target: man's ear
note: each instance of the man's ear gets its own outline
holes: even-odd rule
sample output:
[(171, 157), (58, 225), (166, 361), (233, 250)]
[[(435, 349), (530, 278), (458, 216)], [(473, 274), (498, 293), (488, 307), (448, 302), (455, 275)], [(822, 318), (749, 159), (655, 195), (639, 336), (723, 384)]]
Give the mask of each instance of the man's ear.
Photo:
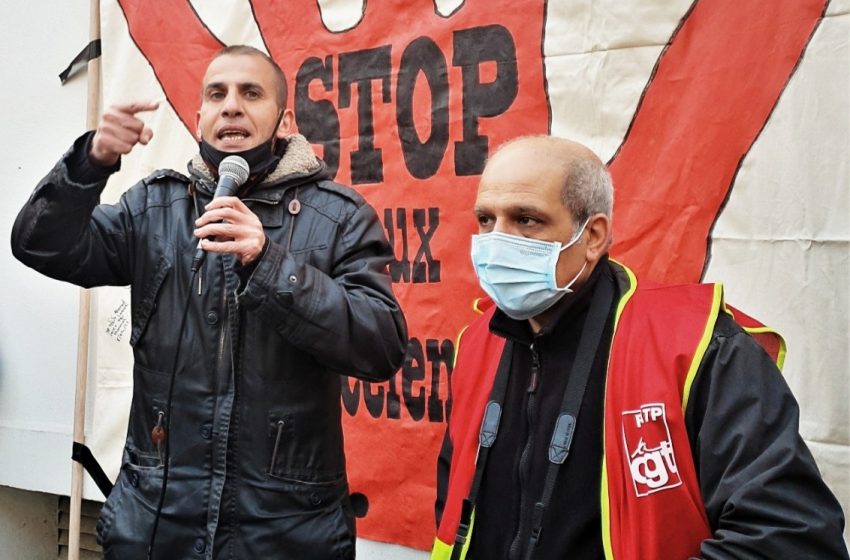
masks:
[(196, 113), (196, 126), (195, 135), (196, 141), (200, 142), (202, 138), (200, 126), (200, 111), (199, 109)]
[(278, 139), (283, 139), (289, 136), (295, 132), (295, 126), (294, 113), (292, 109), (286, 108), (281, 117), (275, 134)]
[(594, 264), (606, 253), (610, 245), (611, 235), (611, 221), (604, 213), (599, 213), (594, 215), (590, 218), (586, 227), (588, 234), (588, 238), (586, 251), (588, 263)]

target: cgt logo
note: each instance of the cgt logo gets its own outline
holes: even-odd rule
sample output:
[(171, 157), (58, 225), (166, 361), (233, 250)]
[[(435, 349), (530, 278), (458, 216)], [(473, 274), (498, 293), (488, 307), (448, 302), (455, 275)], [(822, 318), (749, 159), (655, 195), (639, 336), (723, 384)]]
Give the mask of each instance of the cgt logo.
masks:
[(676, 487), (682, 483), (678, 473), (677, 464), (667, 421), (664, 403), (644, 404), (639, 409), (623, 412), (623, 437), (632, 479), (637, 497), (643, 497), (659, 491)]

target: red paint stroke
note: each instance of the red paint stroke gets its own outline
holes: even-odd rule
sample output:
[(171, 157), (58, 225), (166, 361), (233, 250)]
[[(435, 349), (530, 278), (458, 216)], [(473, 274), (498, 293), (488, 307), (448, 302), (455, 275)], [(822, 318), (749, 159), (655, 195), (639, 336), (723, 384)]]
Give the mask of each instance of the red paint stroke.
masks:
[(200, 100), (200, 86), (206, 68), (213, 55), (224, 46), (198, 18), (188, 1), (156, 1), (118, 0), (127, 20), (130, 36), (149, 62), (169, 101), (188, 130), (194, 135), (196, 116)]
[(741, 162), (760, 133), (784, 89), (825, 9), (826, 0), (780, 0), (766, 4), (760, 0), (706, 0), (698, 1), (660, 58), (625, 140), (610, 166), (615, 186), (615, 240), (611, 253), (635, 269), (639, 275), (670, 283), (699, 281), (706, 265), (711, 229), (729, 193)]

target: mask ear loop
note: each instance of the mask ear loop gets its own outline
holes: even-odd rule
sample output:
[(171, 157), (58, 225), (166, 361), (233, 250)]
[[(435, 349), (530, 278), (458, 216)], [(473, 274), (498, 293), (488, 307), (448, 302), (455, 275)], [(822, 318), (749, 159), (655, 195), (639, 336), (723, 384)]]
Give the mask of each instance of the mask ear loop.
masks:
[(277, 131), (281, 123), (284, 112), (284, 110), (280, 110), (279, 114), (272, 132), (272, 136), (271, 151), (274, 155), (278, 146), (278, 142)]
[(589, 216), (582, 225), (577, 231), (568, 243), (559, 249), (559, 252), (562, 252), (568, 248), (572, 247), (578, 241), (585, 230), (590, 221), (591, 217)]
[[(569, 294), (575, 292), (571, 288), (585, 270), (587, 265), (587, 261), (586, 258), (582, 267), (573, 279), (563, 287), (559, 287), (557, 284), (557, 279), (556, 275), (553, 275), (554, 283), (554, 287), (556, 290), (563, 291)], [(571, 247), (577, 243), (589, 223), (590, 217), (588, 217), (582, 226), (578, 229), (578, 233), (565, 245), (559, 249), (558, 254)], [(557, 266), (557, 259), (555, 262), (555, 266)]]
[(572, 287), (584, 271), (587, 265), (587, 261), (585, 261), (582, 267), (573, 279), (569, 282), (563, 287), (559, 287), (555, 283), (555, 289), (566, 292), (568, 294), (573, 292)]

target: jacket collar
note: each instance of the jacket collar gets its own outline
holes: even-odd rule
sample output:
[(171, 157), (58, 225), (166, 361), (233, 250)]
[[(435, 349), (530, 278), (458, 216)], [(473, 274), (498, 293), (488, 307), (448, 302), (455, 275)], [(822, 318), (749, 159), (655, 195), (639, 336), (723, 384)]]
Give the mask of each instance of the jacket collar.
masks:
[[(315, 156), (310, 144), (303, 135), (295, 134), (288, 138), (287, 148), (276, 168), (256, 187), (250, 193), (251, 197), (271, 201), (279, 201), (285, 189), (268, 189), (280, 185), (286, 187), (303, 182), (307, 179), (319, 179), (328, 178), (329, 174), (323, 162)], [(198, 185), (199, 190), (211, 195), (215, 192), (216, 181), (212, 173), (199, 154), (196, 154), (188, 164), (188, 172)]]

